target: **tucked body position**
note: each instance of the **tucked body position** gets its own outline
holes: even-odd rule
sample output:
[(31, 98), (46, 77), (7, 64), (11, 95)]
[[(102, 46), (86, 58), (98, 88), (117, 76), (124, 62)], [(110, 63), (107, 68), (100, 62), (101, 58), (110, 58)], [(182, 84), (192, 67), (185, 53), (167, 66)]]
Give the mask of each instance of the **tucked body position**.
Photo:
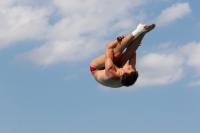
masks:
[(93, 60), (92, 61), (90, 65), (90, 70), (95, 80), (102, 85), (105, 86), (113, 88), (118, 88), (124, 86), (128, 87), (129, 86), (133, 85), (136, 81), (138, 77), (138, 72), (136, 68), (136, 51), (140, 45), (145, 34), (155, 28), (155, 24), (148, 25), (146, 24), (139, 24), (135, 30), (126, 36), (127, 37), (121, 36), (117, 37), (117, 39), (107, 44), (106, 47), (105, 54), (102, 55), (98, 57)]

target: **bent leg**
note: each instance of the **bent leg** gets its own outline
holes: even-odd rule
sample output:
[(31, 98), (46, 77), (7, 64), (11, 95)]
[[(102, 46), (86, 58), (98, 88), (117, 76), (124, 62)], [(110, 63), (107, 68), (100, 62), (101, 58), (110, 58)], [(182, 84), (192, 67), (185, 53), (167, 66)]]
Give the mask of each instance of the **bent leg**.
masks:
[[(124, 38), (123, 38), (121, 42), (119, 42), (116, 40), (115, 40), (112, 42), (109, 43), (114, 43), (116, 44), (117, 42), (117, 46), (114, 51), (114, 58), (113, 62), (117, 61), (120, 57), (125, 48), (127, 48), (132, 41), (135, 37), (131, 34), (128, 35)], [(100, 68), (105, 67), (105, 54), (102, 55), (96, 58), (92, 61), (90, 65), (93, 67), (97, 68), (98, 69), (102, 69)]]
[(123, 53), (120, 57), (115, 63), (115, 65), (119, 67), (123, 67), (129, 59), (131, 59), (133, 55), (136, 51), (140, 45), (145, 34), (144, 32), (143, 34), (141, 34), (136, 38), (132, 41), (132, 42), (127, 48), (125, 52), (123, 52)]
[[(126, 60), (130, 59), (129, 55), (130, 55), (134, 52), (132, 51), (136, 51), (142, 39), (140, 35), (135, 38), (139, 38), (137, 39), (136, 40), (132, 33), (131, 33), (128, 35), (124, 38), (123, 38), (121, 42), (119, 42), (116, 40), (110, 43), (118, 43), (118, 44), (115, 49), (114, 52), (114, 58), (113, 62), (116, 63), (114, 62), (118, 63), (115, 65), (119, 66), (117, 65), (121, 66), (121, 65), (126, 63), (125, 60), (128, 61)], [(102, 55), (98, 57), (93, 60), (90, 65), (93, 67), (97, 68), (98, 69), (102, 69), (100, 68), (105, 67), (105, 55)], [(144, 27), (146, 30), (146, 32), (150, 31), (150, 30), (154, 29), (155, 25), (153, 24), (149, 25), (144, 25)], [(127, 48), (126, 53), (125, 55), (123, 52), (125, 48)], [(133, 46), (131, 45), (130, 45), (133, 41)], [(133, 38), (134, 39), (134, 43), (133, 40)]]
[[(122, 40), (121, 44), (117, 45), (116, 49), (114, 53), (114, 62), (115, 62), (117, 66), (123, 66), (132, 56), (138, 48), (140, 45), (145, 34), (150, 31), (154, 29), (155, 28), (155, 24), (148, 25), (144, 24), (140, 24), (137, 26), (139, 26), (143, 25), (145, 30), (146, 30), (146, 31), (140, 34), (135, 37), (133, 36), (133, 32), (129, 34), (126, 38)], [(125, 52), (123, 54), (123, 52), (125, 48), (127, 48)]]

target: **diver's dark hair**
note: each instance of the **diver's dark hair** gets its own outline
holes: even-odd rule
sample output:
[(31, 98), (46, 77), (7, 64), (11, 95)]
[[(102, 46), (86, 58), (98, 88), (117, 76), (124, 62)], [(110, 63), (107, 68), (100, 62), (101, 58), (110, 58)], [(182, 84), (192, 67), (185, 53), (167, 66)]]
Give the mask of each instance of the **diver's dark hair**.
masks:
[(139, 75), (137, 71), (136, 72), (132, 72), (129, 74), (125, 73), (120, 77), (120, 81), (123, 85), (128, 87), (129, 86), (133, 85), (136, 81)]

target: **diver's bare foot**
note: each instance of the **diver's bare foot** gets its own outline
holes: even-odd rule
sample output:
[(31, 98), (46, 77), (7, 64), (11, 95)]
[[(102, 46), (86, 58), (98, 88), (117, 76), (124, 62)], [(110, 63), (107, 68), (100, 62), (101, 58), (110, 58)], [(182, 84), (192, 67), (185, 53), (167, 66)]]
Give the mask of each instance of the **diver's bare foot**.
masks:
[(155, 24), (148, 25), (146, 24), (141, 24), (145, 26), (144, 27), (147, 31), (148, 32), (154, 29), (155, 28)]

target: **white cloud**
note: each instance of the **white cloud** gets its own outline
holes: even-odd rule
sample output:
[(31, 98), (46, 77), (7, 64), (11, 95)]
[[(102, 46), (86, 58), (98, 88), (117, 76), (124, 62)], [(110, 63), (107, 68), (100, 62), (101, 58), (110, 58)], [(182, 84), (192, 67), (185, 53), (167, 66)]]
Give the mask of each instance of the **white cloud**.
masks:
[(19, 7), (5, 8), (0, 9), (0, 48), (6, 47), (10, 45), (15, 42), (19, 41), (28, 40), (37, 40), (43, 38), (43, 35), (47, 33), (45, 32), (48, 32), (48, 19), (47, 21), (48, 12), (47, 10), (43, 8), (39, 9), (34, 9), (30, 7), (26, 6), (17, 6)]
[(168, 54), (163, 54), (152, 53), (148, 54), (139, 59), (138, 58), (138, 63), (139, 77), (137, 82), (136, 83), (137, 86), (157, 85), (163, 85), (171, 83), (176, 81), (180, 79), (183, 75), (183, 70), (182, 65), (184, 61), (180, 56), (177, 56), (173, 54), (167, 55)]
[[(138, 62), (137, 67), (139, 71), (139, 77), (137, 82), (136, 83), (137, 86), (159, 85), (163, 85), (171, 83), (180, 80), (184, 75), (183, 71), (187, 71), (182, 69), (186, 66), (193, 67), (194, 67), (197, 72), (198, 73), (195, 73), (196, 76), (200, 76), (200, 63), (199, 59), (200, 55), (200, 42), (191, 42), (187, 44), (180, 46), (177, 48), (174, 47), (175, 50), (172, 50), (168, 51), (168, 47), (167, 46), (165, 50), (161, 50), (164, 52), (162, 54), (158, 53), (150, 53), (146, 55), (145, 55), (137, 60)], [(199, 85), (199, 81), (197, 82), (192, 82), (188, 85), (192, 86), (196, 86)], [(171, 45), (170, 48), (172, 47)]]
[(189, 83), (189, 86), (200, 86), (200, 80), (198, 81), (197, 81)]
[(190, 42), (192, 43), (188, 43), (188, 44), (181, 47), (179, 49), (184, 56), (185, 54), (185, 56), (187, 60), (187, 62), (186, 62), (188, 66), (190, 66), (195, 67), (198, 73), (200, 74), (200, 58), (199, 60), (200, 54), (200, 42)]
[[(125, 29), (129, 29), (129, 32), (133, 30), (136, 26), (136, 22), (144, 18), (144, 12), (140, 18), (140, 15), (135, 15), (130, 10), (134, 11), (133, 7), (141, 5), (144, 1), (135, 0), (134, 2), (130, 0), (124, 2), (111, 0), (107, 1), (91, 0), (86, 0), (84, 3), (80, 0), (71, 0), (67, 1), (63, 0), (53, 0), (54, 8), (57, 7), (56, 11), (57, 10), (62, 13), (63, 18), (62, 18), (48, 29), (48, 34), (43, 36), (49, 39), (45, 44), (39, 47), (35, 48), (28, 52), (18, 55), (15, 60), (23, 60), (32, 62), (38, 65), (43, 65), (48, 66), (60, 62), (69, 62), (80, 61), (87, 58), (92, 54), (105, 48), (106, 43), (108, 43), (108, 41), (104, 39), (116, 33)], [(116, 4), (120, 2), (120, 6)], [(130, 27), (134, 27), (131, 30)]]
[[(146, 0), (127, 0), (122, 2), (119, 0), (114, 1), (112, 0), (103, 1), (97, 0), (72, 0), (53, 0), (44, 5), (40, 5), (38, 0), (37, 2), (21, 0), (6, 0), (0, 2), (0, 49), (18, 43), (16, 42), (27, 40), (38, 40), (43, 39), (45, 43), (29, 51), (18, 55), (15, 59), (18, 61), (28, 61), (40, 66), (48, 66), (56, 63), (82, 61), (98, 51), (102, 50), (108, 41), (104, 38), (109, 38), (117, 33), (125, 33), (134, 29), (138, 23), (145, 19), (146, 15), (144, 12), (137, 10), (140, 14), (135, 14), (135, 8), (144, 4)], [(183, 64), (185, 63), (189, 66), (193, 67), (200, 73), (200, 63), (198, 60), (200, 56), (200, 43), (192, 42), (169, 54), (163, 53), (162, 54), (156, 53), (151, 53), (144, 56), (140, 59), (138, 59), (138, 66), (140, 76), (136, 85), (140, 86), (151, 85), (161, 85), (174, 82), (180, 79), (183, 75)], [(176, 20), (187, 16), (191, 11), (189, 3), (177, 3), (166, 9), (156, 18), (156, 25), (166, 25)], [(49, 24), (50, 19), (54, 18), (55, 14), (59, 16), (60, 20), (56, 19), (55, 24)], [(165, 45), (166, 48), (169, 45)]]
[(191, 9), (189, 3), (179, 3), (172, 5), (173, 6), (167, 8), (161, 12), (161, 14), (155, 19), (155, 23), (156, 21), (157, 26), (161, 26), (166, 25), (176, 20), (184, 17), (189, 15), (191, 11)]
[(11, 5), (15, 0), (1, 0), (0, 2), (0, 6), (1, 8), (4, 7)]
[[(124, 14), (124, 12), (125, 12), (129, 13), (127, 9), (133, 8), (145, 3), (145, 0), (127, 0), (122, 2), (119, 0), (114, 0), (116, 1), (110, 0), (103, 1), (97, 0), (84, 0), (84, 3), (83, 0), (67, 0), (69, 1), (63, 0), (53, 0), (53, 4), (55, 4), (64, 15), (68, 15), (67, 16), (75, 13), (76, 14), (85, 15), (90, 14), (95, 16), (95, 15), (106, 18), (105, 20), (109, 19), (110, 18), (116, 18), (113, 16), (118, 16), (119, 18), (121, 14), (125, 15), (129, 15), (131, 14)], [(108, 14), (109, 12), (109, 16)]]
[[(83, 40), (74, 40), (66, 40), (62, 41), (62, 40), (59, 41), (46, 43), (46, 44), (36, 48), (26, 53), (21, 54), (17, 56), (16, 56), (15, 60), (18, 61), (24, 61), (24, 60), (32, 62), (38, 65), (46, 66), (54, 64), (60, 62), (75, 62), (80, 61), (88, 57), (97, 50), (95, 47), (91, 46), (96, 42), (93, 42), (93, 43), (88, 40), (81, 39)], [(84, 46), (81, 45), (84, 43), (88, 44)]]
[[(114, 1), (110, 0), (106, 1), (92, 0), (85, 0), (84, 2), (80, 0), (52, 0), (51, 8), (47, 7), (34, 8), (30, 6), (22, 0), (27, 6), (19, 6), (19, 4), (15, 6), (9, 6), (16, 2), (15, 0), (10, 0), (7, 2), (1, 2), (0, 5), (5, 5), (0, 11), (0, 48), (8, 46), (19, 41), (28, 40), (35, 40), (42, 39), (46, 40), (45, 44), (37, 47), (27, 52), (18, 55), (15, 59), (18, 61), (28, 61), (38, 65), (46, 66), (61, 62), (70, 62), (81, 61), (89, 57), (96, 52), (103, 49), (107, 42), (108, 41), (104, 38), (122, 31), (126, 31), (123, 29), (129, 29), (129, 32), (135, 28), (138, 22), (144, 19), (145, 13), (141, 12), (140, 14), (134, 14), (134, 8), (145, 3), (145, 0), (129, 0), (122, 2), (118, 0)], [(171, 8), (164, 10), (161, 16), (173, 11), (178, 11), (181, 9), (186, 9), (185, 14), (188, 14), (189, 4), (187, 3), (174, 4)], [(60, 19), (53, 26), (48, 23), (53, 11), (57, 11), (62, 14)], [(169, 19), (172, 21), (176, 18), (183, 16), (180, 12), (177, 16)], [(172, 76), (173, 80), (176, 80), (176, 77)], [(181, 75), (181, 70), (179, 70), (179, 75)], [(134, 27), (131, 30), (130, 27)]]

